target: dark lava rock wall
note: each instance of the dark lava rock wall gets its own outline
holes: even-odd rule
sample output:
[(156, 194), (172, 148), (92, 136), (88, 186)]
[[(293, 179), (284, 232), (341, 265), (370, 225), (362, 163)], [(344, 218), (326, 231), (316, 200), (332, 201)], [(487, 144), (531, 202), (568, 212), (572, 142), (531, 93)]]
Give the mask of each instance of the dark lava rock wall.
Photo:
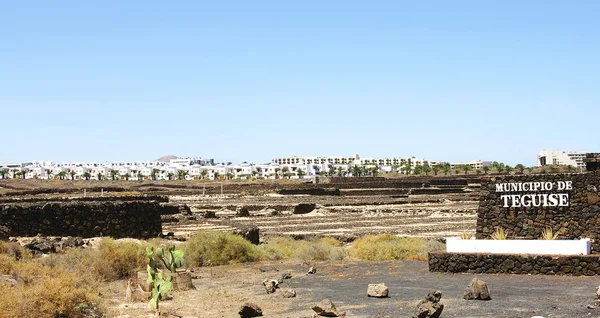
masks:
[(449, 272), (456, 273), (460, 272), (477, 273), (497, 273), (520, 274), (545, 275), (557, 275), (592, 276), (600, 274), (600, 258), (596, 255), (564, 256), (532, 255), (499, 254), (451, 253), (437, 251), (429, 253), (428, 258), (430, 272)]
[[(539, 239), (543, 230), (548, 226), (552, 229), (554, 233), (559, 233), (558, 239), (570, 239), (589, 238), (592, 243), (592, 251), (600, 252), (600, 171), (580, 174), (555, 174), (537, 175), (503, 176), (485, 178), (481, 188), (481, 198), (478, 209), (476, 235), (477, 239), (488, 239), (497, 227), (503, 227), (507, 233), (508, 239)], [(502, 195), (532, 195), (531, 194), (564, 195), (568, 196), (568, 206), (540, 206), (536, 207), (512, 206), (512, 201), (508, 200), (509, 206), (505, 208), (506, 202)], [(549, 183), (553, 185), (552, 190), (524, 191), (497, 191), (497, 185), (509, 183), (534, 183), (532, 182)], [(572, 181), (572, 189), (559, 190), (558, 183)]]
[(161, 218), (162, 207), (158, 202), (146, 201), (111, 202), (81, 202), (76, 201), (68, 203), (60, 202), (41, 203), (6, 204), (0, 205), (0, 227), (7, 227), (9, 236), (35, 236), (39, 234), (50, 236), (76, 236), (85, 237), (108, 236), (119, 238), (129, 237), (136, 238), (149, 238), (156, 237), (162, 233)]

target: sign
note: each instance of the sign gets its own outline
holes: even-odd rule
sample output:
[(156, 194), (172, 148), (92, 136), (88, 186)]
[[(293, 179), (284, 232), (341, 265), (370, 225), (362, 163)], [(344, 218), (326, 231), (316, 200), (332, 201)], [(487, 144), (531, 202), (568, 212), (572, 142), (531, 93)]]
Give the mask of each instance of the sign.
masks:
[[(572, 190), (572, 181), (559, 181), (555, 182), (525, 182), (503, 183), (495, 184), (496, 193), (511, 193), (509, 194), (501, 194), (500, 197), (503, 207), (543, 207), (570, 206), (569, 193), (556, 193), (556, 191), (568, 191)], [(526, 193), (516, 194), (520, 192)]]

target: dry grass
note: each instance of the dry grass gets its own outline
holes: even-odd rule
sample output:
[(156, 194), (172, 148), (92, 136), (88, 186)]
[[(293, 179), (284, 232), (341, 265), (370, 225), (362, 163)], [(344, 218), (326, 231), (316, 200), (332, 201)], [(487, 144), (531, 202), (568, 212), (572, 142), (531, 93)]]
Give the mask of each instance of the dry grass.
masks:
[(263, 260), (296, 259), (305, 262), (312, 261), (341, 260), (346, 258), (347, 254), (346, 250), (339, 241), (333, 238), (323, 237), (323, 238), (308, 240), (295, 240), (291, 238), (271, 238), (267, 243), (259, 247)]
[(1, 286), (3, 293), (0, 303), (0, 312), (2, 317), (79, 317), (102, 316), (102, 310), (98, 293), (98, 284), (82, 266), (75, 270), (71, 270), (61, 262), (48, 262), (47, 258), (34, 259), (27, 257), (17, 259), (13, 256), (8, 255), (7, 244), (3, 243), (0, 247), (0, 274), (10, 275), (18, 282), (15, 286), (5, 283)]
[(507, 236), (507, 232), (501, 227), (496, 227), (495, 231), (489, 236), (494, 240), (506, 240)]
[(90, 263), (94, 272), (96, 272), (103, 280), (116, 280), (135, 276), (137, 271), (145, 269), (147, 262), (145, 254), (145, 249), (148, 243), (139, 243), (135, 241), (118, 241), (108, 238), (104, 238), (98, 247), (98, 251), (90, 251), (88, 255), (91, 259), (86, 260), (84, 254), (83, 261)]
[(556, 240), (558, 236), (558, 231), (557, 233), (553, 233), (553, 231), (551, 227), (547, 226), (542, 232), (541, 238), (539, 239), (546, 240)]
[(370, 235), (357, 239), (352, 245), (350, 249), (350, 257), (363, 260), (404, 260), (406, 259), (427, 261), (427, 253), (431, 251), (443, 248), (443, 244), (438, 242), (431, 241), (421, 238), (400, 238), (390, 234), (383, 234), (379, 235)]

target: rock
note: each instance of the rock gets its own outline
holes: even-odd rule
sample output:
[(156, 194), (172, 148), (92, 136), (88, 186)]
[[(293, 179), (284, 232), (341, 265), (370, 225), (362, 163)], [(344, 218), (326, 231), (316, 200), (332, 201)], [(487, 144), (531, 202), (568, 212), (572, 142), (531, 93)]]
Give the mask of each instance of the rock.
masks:
[(8, 227), (4, 226), (0, 226), (0, 241), (8, 241), (9, 239), (9, 231)]
[(23, 281), (14, 277), (15, 276), (9, 275), (0, 275), (0, 286), (4, 284), (7, 284), (11, 286), (12, 287), (23, 284)]
[(305, 203), (300, 203), (294, 207), (293, 214), (304, 214), (312, 212), (316, 208), (316, 204), (312, 203), (311, 204)]
[(281, 280), (290, 279), (292, 278), (292, 274), (289, 272), (284, 272), (286, 273), (282, 273), (281, 276)]
[(284, 298), (292, 298), (296, 297), (296, 291), (293, 289), (287, 289), (282, 292), (283, 299)]
[(311, 266), (308, 271), (308, 274), (315, 274), (316, 272), (316, 268), (315, 266)]
[(439, 318), (443, 310), (444, 306), (443, 304), (439, 303), (442, 295), (440, 291), (430, 291), (425, 297), (425, 298), (418, 303), (413, 315), (413, 318)]
[(367, 293), (369, 297), (373, 297), (382, 298), (388, 297), (388, 287), (383, 283), (379, 283), (381, 284), (369, 284)]
[(600, 299), (600, 285), (597, 289), (596, 294), (597, 299)]
[(263, 315), (262, 310), (257, 304), (249, 302), (245, 302), (241, 307), (239, 311), (240, 318), (245, 318), (262, 316)]
[(246, 227), (241, 227), (234, 230), (234, 234), (242, 236), (244, 238), (253, 244), (257, 245), (260, 243), (259, 232), (259, 228), (255, 226), (250, 226)]
[(265, 287), (267, 294), (270, 294), (275, 292), (278, 285), (278, 282), (275, 280), (266, 280), (262, 282)]
[(243, 206), (244, 207), (241, 207), (237, 210), (236, 215), (238, 217), (250, 217), (250, 213), (247, 207)]
[(487, 284), (483, 281), (482, 281), (475, 277), (468, 286), (464, 294), (463, 298), (467, 300), (490, 300), (491, 296)]
[(204, 218), (217, 218), (215, 211), (206, 211), (204, 214)]
[(337, 317), (344, 316), (346, 312), (340, 313), (338, 312), (334, 304), (328, 299), (324, 299), (318, 304), (312, 307), (313, 311), (314, 311), (319, 315), (325, 317)]
[(266, 265), (259, 267), (259, 271), (264, 272), (275, 272), (280, 270), (278, 268), (269, 265)]

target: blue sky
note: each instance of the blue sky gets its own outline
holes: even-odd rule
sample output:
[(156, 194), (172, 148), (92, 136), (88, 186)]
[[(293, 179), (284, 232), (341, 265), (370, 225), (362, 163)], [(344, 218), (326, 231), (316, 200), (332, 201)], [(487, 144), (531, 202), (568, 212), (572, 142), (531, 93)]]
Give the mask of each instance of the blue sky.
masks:
[(364, 157), (403, 156), (449, 161), (492, 160), (533, 165), (539, 149), (600, 151), (600, 79), (600, 1), (225, 1), (64, 1), (0, 1), (0, 134), (6, 146), (0, 147), (0, 162), (106, 160), (152, 160), (167, 154), (213, 158), (224, 161), (261, 163), (280, 156), (326, 156), (359, 154)]

